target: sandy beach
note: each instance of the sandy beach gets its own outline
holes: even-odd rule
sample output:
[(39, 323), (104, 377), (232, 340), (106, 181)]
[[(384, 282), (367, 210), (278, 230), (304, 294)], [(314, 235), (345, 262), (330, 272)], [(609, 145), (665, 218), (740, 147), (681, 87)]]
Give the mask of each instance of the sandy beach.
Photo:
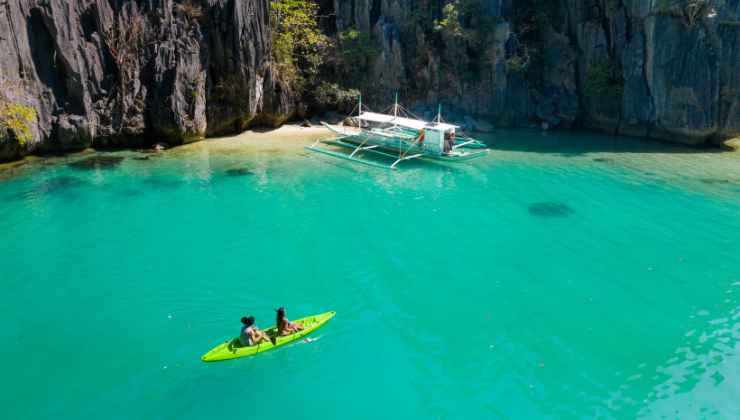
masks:
[(294, 124), (288, 124), (276, 129), (263, 129), (249, 130), (242, 133), (230, 136), (208, 138), (201, 142), (193, 143), (195, 145), (205, 142), (211, 145), (216, 145), (220, 143), (226, 143), (251, 146), (267, 146), (272, 147), (277, 146), (289, 148), (300, 147), (317, 139), (328, 137), (332, 135), (330, 131), (322, 126), (305, 127)]

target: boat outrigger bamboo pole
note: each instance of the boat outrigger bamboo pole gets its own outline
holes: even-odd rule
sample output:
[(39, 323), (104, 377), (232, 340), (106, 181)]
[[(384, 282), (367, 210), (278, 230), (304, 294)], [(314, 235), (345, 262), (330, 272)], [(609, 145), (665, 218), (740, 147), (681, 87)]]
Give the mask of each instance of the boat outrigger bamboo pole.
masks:
[(362, 95), (360, 92), (359, 97), (358, 112), (357, 125), (358, 123), (357, 127), (361, 130), (362, 130), (362, 122), (361, 118), (362, 112)]
[[(398, 92), (397, 90), (395, 94), (394, 113), (394, 127), (398, 126), (396, 125), (395, 120), (398, 116)], [(399, 146), (399, 158), (403, 157), (402, 156), (402, 148), (401, 141), (400, 139), (398, 140)]]

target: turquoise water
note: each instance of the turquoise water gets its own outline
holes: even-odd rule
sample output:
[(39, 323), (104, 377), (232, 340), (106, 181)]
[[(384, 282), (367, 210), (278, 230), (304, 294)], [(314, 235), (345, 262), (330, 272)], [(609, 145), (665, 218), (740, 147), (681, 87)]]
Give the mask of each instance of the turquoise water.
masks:
[[(0, 404), (7, 419), (63, 418), (194, 419), (233, 416), (321, 419), (623, 418), (738, 418), (740, 410), (740, 155), (701, 152), (587, 134), (546, 136), (526, 131), (498, 133), (488, 140), (494, 148), (489, 158), (463, 165), (412, 164), (396, 174), (304, 152), (308, 139), (280, 143), (215, 140), (151, 156), (130, 152), (49, 159), (0, 172), (0, 270), (5, 288), (0, 300), (2, 319)], [(299, 343), (253, 358), (214, 364), (203, 364), (198, 358), (215, 344), (238, 333), (239, 317), (253, 313), (262, 328), (271, 325), (277, 306), (286, 306), (292, 318), (335, 309), (338, 316), (315, 334), (316, 342)], [(78, 162), (98, 156), (105, 159), (85, 165)]]

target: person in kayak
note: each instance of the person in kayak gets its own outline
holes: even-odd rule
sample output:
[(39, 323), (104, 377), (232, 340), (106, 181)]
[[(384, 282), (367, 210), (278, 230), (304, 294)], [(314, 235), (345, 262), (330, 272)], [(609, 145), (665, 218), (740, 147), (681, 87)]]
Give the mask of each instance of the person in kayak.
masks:
[(242, 325), (239, 338), (240, 342), (243, 346), (250, 346), (258, 344), (262, 342), (269, 342), (271, 341), (265, 332), (262, 331), (254, 325), (256, 319), (252, 316), (241, 318)]
[(284, 307), (280, 307), (280, 308), (276, 310), (277, 314), (276, 325), (278, 332), (278, 336), (286, 336), (298, 331), (303, 330), (304, 327), (300, 324), (296, 322), (291, 322), (287, 319), (285, 315), (285, 311)]

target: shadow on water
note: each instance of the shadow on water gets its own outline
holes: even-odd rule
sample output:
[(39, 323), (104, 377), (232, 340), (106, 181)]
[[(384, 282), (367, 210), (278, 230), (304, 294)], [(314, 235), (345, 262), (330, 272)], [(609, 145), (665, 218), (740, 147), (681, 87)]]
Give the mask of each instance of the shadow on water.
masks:
[(528, 209), (530, 214), (537, 217), (546, 218), (562, 218), (567, 217), (575, 213), (573, 209), (564, 203), (552, 202), (540, 202), (529, 205)]
[[(481, 137), (492, 149), (504, 151), (555, 154), (565, 157), (577, 157), (592, 153), (657, 154), (664, 153), (668, 154), (723, 153), (722, 149), (698, 146), (694, 147), (638, 138), (621, 136), (611, 136), (606, 134), (562, 131), (545, 133), (534, 130), (500, 130), (493, 134)], [(608, 162), (608, 158), (596, 158), (595, 162)]]
[(73, 169), (84, 170), (113, 169), (119, 166), (124, 159), (124, 157), (116, 156), (93, 156), (69, 163), (66, 165)]

